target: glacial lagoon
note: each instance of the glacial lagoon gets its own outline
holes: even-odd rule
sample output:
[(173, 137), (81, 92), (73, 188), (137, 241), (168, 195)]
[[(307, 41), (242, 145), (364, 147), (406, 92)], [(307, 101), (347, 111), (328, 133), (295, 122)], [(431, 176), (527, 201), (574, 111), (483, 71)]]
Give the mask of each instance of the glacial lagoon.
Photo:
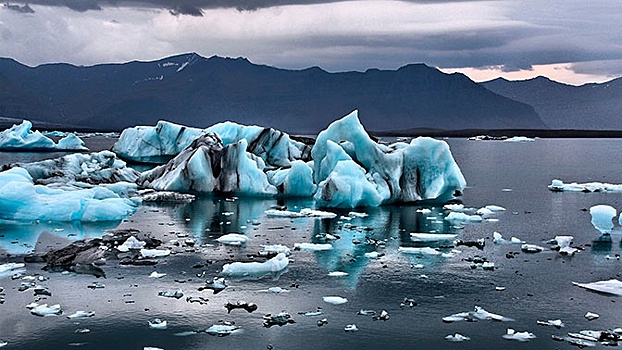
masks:
[[(159, 259), (155, 266), (123, 266), (112, 260), (101, 266), (107, 278), (97, 278), (92, 275), (42, 271), (43, 263), (26, 263), (24, 275), (42, 276), (39, 282), (53, 295), (33, 296), (33, 290), (18, 291), (23, 280), (10, 278), (21, 270), (1, 273), (0, 336), (8, 349), (112, 349), (141, 349), (148, 347), (167, 349), (449, 349), (572, 349), (574, 345), (551, 338), (585, 330), (604, 330), (622, 327), (622, 298), (588, 291), (571, 284), (622, 278), (622, 262), (614, 257), (621, 251), (622, 230), (617, 222), (608, 240), (592, 226), (589, 208), (602, 203), (622, 210), (622, 193), (549, 192), (550, 180), (621, 183), (622, 161), (618, 139), (540, 139), (530, 142), (471, 141), (464, 139), (446, 139), (468, 185), (461, 198), (464, 207), (479, 208), (493, 204), (507, 209), (490, 215), (479, 222), (450, 222), (444, 219), (448, 212), (440, 204), (398, 205), (354, 209), (369, 216), (348, 215), (351, 210), (333, 210), (335, 218), (288, 218), (267, 216), (266, 211), (277, 207), (295, 211), (313, 206), (313, 201), (218, 197), (200, 198), (189, 204), (143, 204), (134, 215), (120, 223), (90, 224), (0, 224), (1, 263), (21, 261), (17, 254), (67, 245), (71, 240), (100, 237), (110, 229), (137, 229), (167, 242), (173, 254)], [(281, 244), (293, 248), (296, 243), (330, 243), (333, 249), (324, 251), (292, 250), (286, 270), (260, 278), (230, 278), (224, 291), (198, 290), (221, 273), (223, 264), (238, 261), (264, 261), (257, 255), (262, 245)], [(412, 241), (410, 232), (453, 234), (461, 241), (485, 240), (483, 249), (467, 246), (448, 247), (452, 242), (423, 243)], [(514, 321), (443, 322), (443, 317), (474, 310), (476, 306)], [(562, 256), (547, 242), (558, 235), (571, 235), (580, 251), (571, 256)], [(63, 316), (33, 316), (26, 306), (39, 298), (39, 303), (61, 304)], [(494, 244), (493, 232), (547, 248), (539, 253), (522, 253), (520, 244)], [(59, 153), (1, 153), (0, 163), (57, 157)], [(264, 327), (264, 315), (287, 311), (295, 323)], [(223, 234), (242, 232), (251, 239), (241, 246), (224, 245), (215, 240)], [(537, 336), (525, 343), (502, 338), (509, 328)], [(232, 325), (238, 329), (228, 336), (213, 336), (204, 332), (213, 325)], [(441, 255), (409, 254), (398, 247), (440, 247)], [(114, 140), (103, 138), (86, 138), (87, 146), (93, 151), (109, 148)], [(232, 309), (229, 314), (223, 305), (240, 301), (257, 304), (257, 310)], [(95, 312), (93, 317), (70, 319), (66, 317), (79, 310)], [(328, 295), (346, 298), (348, 302), (337, 305), (323, 301)], [(157, 318), (168, 321), (166, 329), (154, 329), (148, 324)], [(562, 319), (564, 327), (537, 325), (538, 321)], [(457, 343), (450, 342), (444, 337), (458, 333), (471, 339)], [(184, 293), (179, 299), (157, 295), (180, 290)], [(372, 313), (360, 310), (374, 310), (377, 317), (384, 309), (390, 317), (374, 320)], [(495, 264), (493, 269), (483, 269), (479, 257)], [(160, 278), (149, 277), (153, 270), (166, 275)], [(600, 315), (591, 321), (584, 317), (588, 312)], [(344, 327), (354, 324), (358, 331), (346, 332)], [(365, 254), (376, 251), (380, 257)], [(95, 281), (105, 288), (94, 288)]]

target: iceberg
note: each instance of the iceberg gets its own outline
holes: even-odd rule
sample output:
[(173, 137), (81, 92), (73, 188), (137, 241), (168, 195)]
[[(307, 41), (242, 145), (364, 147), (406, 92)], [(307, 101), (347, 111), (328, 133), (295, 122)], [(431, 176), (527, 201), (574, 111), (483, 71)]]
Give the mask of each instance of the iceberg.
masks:
[(315, 197), (324, 206), (339, 207), (373, 206), (396, 202), (410, 202), (431, 199), (443, 200), (449, 199), (456, 191), (460, 191), (466, 186), (466, 182), (452, 156), (448, 146), (445, 142), (423, 137), (413, 139), (409, 144), (399, 143), (389, 146), (377, 144), (370, 138), (358, 119), (358, 110), (332, 123), (328, 128), (320, 133), (311, 152), (314, 163), (314, 181), (319, 185)]
[[(142, 187), (158, 190), (203, 193), (234, 193), (253, 196), (263, 196), (314, 197), (319, 207), (349, 208), (426, 200), (446, 201), (462, 191), (466, 185), (463, 175), (454, 160), (447, 143), (430, 138), (416, 138), (407, 143), (400, 142), (387, 146), (372, 141), (358, 119), (358, 112), (354, 111), (349, 115), (332, 123), (328, 128), (320, 133), (313, 147), (293, 139), (288, 135), (276, 130), (254, 126), (244, 126), (229, 122), (221, 123), (205, 129), (195, 129), (160, 121), (156, 127), (137, 127), (125, 130), (113, 150), (124, 159), (147, 161), (170, 159), (167, 163), (141, 174), (137, 182)], [(145, 145), (143, 154), (138, 144)]]
[(614, 225), (612, 219), (616, 216), (617, 212), (615, 208), (607, 205), (598, 205), (594, 206), (589, 209), (592, 218), (591, 222), (597, 230), (598, 230), (603, 234), (610, 233)]
[(115, 154), (109, 151), (102, 151), (97, 153), (85, 154), (71, 154), (58, 158), (29, 163), (21, 163), (6, 165), (1, 168), (5, 169), (19, 167), (26, 169), (37, 184), (65, 183), (63, 184), (79, 182), (91, 184), (98, 184), (124, 182), (134, 183), (138, 178), (140, 173), (131, 168), (127, 167), (125, 162), (117, 158)]
[(247, 152), (247, 141), (243, 139), (236, 143), (224, 147), (217, 134), (209, 133), (201, 136), (195, 140), (185, 149), (181, 153), (165, 164), (143, 173), (137, 181), (140, 186), (157, 190), (174, 191), (190, 191), (200, 193), (208, 193), (219, 192), (251, 195), (276, 195), (277, 188), (270, 184), (266, 175), (263, 171), (265, 165), (262, 159)]
[(202, 129), (188, 127), (164, 121), (159, 121), (155, 127), (151, 126), (139, 126), (125, 129), (121, 134), (118, 141), (113, 145), (112, 151), (122, 158), (129, 161), (147, 163), (164, 163), (178, 154), (198, 137), (204, 133)]
[(88, 149), (84, 146), (84, 142), (79, 137), (72, 133), (59, 140), (58, 144), (38, 131), (33, 131), (31, 122), (27, 120), (18, 125), (14, 125), (10, 128), (0, 132), (0, 150), (40, 151), (45, 150), (61, 151), (76, 150), (82, 151)]
[(284, 270), (289, 265), (289, 260), (284, 253), (279, 253), (273, 258), (262, 263), (256, 262), (250, 262), (246, 263), (240, 262), (236, 262), (224, 265), (222, 269), (222, 274), (226, 276), (239, 277), (254, 276), (259, 278), (269, 274), (278, 273)]
[(136, 185), (127, 183), (119, 183), (107, 186), (94, 186), (90, 188), (66, 188), (35, 185), (33, 179), (26, 169), (18, 167), (0, 172), (0, 207), (4, 210), (0, 211), (0, 220), (15, 221), (46, 221), (51, 222), (74, 221), (118, 221), (135, 212), (140, 200), (138, 199), (127, 198), (127, 193), (135, 190)]
[(263, 159), (265, 163), (276, 167), (283, 166), (289, 166), (291, 161), (298, 159), (307, 160), (310, 152), (310, 146), (298, 141), (292, 140), (288, 134), (269, 128), (241, 125), (231, 122), (225, 122), (214, 125), (206, 129), (188, 127), (165, 121), (159, 121), (156, 126), (141, 126), (125, 129), (112, 150), (124, 159), (137, 162), (154, 163), (165, 163), (180, 153), (196, 139), (201, 136), (209, 133), (218, 135), (224, 146), (235, 144), (243, 140), (247, 142), (249, 152)]

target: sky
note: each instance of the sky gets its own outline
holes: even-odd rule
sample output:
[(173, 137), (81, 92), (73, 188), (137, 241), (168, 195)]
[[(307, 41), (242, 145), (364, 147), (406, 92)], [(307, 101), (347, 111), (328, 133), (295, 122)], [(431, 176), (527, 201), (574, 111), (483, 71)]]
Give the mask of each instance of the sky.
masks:
[(328, 71), (363, 71), (369, 68), (392, 69), (411, 63), (424, 63), (446, 72), (462, 72), (477, 82), (502, 77), (512, 80), (520, 80), (542, 75), (557, 81), (575, 85), (591, 82), (603, 82), (622, 76), (622, 0), (501, 0), (497, 1), (425, 0), (266, 0), (34, 0), (0, 4), (0, 57), (8, 57), (30, 66), (56, 62), (86, 65), (154, 60), (177, 54), (195, 52), (203, 56), (245, 57), (254, 63), (298, 70), (316, 65)]

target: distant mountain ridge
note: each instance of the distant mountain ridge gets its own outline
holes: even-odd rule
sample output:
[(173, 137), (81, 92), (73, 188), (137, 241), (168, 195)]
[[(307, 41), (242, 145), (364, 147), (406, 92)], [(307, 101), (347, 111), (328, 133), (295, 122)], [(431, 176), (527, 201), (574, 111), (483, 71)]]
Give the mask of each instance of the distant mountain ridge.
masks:
[(191, 53), (148, 62), (135, 61), (121, 64), (103, 64), (86, 67), (63, 64), (47, 64), (31, 68), (10, 59), (0, 59), (0, 117), (23, 118), (50, 123), (72, 125), (97, 129), (116, 130), (135, 125), (154, 125), (159, 118), (191, 126), (204, 127), (226, 120), (272, 127), (286, 131), (314, 133), (324, 128), (332, 121), (357, 108), (365, 128), (379, 131), (415, 128), (476, 129), (547, 128), (531, 106), (494, 93), (461, 74), (446, 74), (423, 64), (411, 64), (395, 70), (370, 69), (364, 72), (329, 73), (317, 67), (300, 70), (289, 70), (254, 64), (243, 58), (232, 59), (215, 56), (207, 58)]
[(545, 124), (554, 129), (612, 130), (622, 130), (622, 77), (600, 84), (593, 83), (575, 86), (559, 83), (541, 76), (532, 79), (521, 81), (511, 81), (501, 78), (481, 83), (486, 88), (496, 93), (533, 106)]

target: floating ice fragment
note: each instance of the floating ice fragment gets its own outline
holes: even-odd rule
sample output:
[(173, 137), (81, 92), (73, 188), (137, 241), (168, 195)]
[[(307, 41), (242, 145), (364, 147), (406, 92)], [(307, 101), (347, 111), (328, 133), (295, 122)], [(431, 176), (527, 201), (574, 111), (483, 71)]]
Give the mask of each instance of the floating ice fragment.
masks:
[(4, 275), (8, 276), (11, 274), (15, 272), (15, 270), (24, 269), (25, 265), (24, 263), (7, 263), (3, 264), (0, 264), (0, 278), (5, 277)]
[(333, 271), (328, 273), (328, 276), (333, 277), (343, 277), (348, 276), (350, 275), (346, 272), (340, 271)]
[(564, 323), (559, 319), (555, 319), (557, 320), (552, 320), (542, 321), (538, 320), (537, 323), (538, 325), (547, 326), (553, 326), (557, 328), (561, 328), (564, 327)]
[(265, 211), (265, 214), (269, 216), (280, 217), (285, 217), (294, 218), (303, 217), (326, 218), (334, 218), (338, 215), (335, 213), (325, 211), (315, 210), (307, 208), (303, 208), (300, 212), (296, 212), (284, 210), (270, 209)]
[(131, 249), (143, 249), (146, 244), (146, 242), (138, 240), (135, 236), (130, 236), (125, 242), (117, 247), (117, 249), (121, 252), (127, 252)]
[(579, 250), (575, 248), (570, 247), (571, 242), (572, 244), (573, 236), (556, 236), (555, 239), (559, 247), (559, 250), (560, 254), (565, 255), (575, 255), (573, 254)]
[(416, 242), (434, 242), (454, 240), (457, 235), (455, 234), (447, 234), (425, 233), (417, 233), (411, 232), (410, 234), (411, 240), (415, 241)]
[(428, 214), (432, 213), (432, 210), (428, 208), (419, 208), (421, 209), (417, 209), (416, 212), (424, 214)]
[(427, 255), (434, 256), (439, 255), (442, 253), (441, 252), (433, 248), (429, 247), (400, 247), (402, 246), (398, 247), (398, 251), (406, 254)]
[(389, 320), (390, 316), (388, 312), (387, 311), (383, 309), (380, 314), (380, 315), (371, 317), (373, 318), (371, 319), (375, 321), (377, 320), (380, 320), (385, 321)]
[(349, 216), (355, 218), (362, 218), (370, 216), (368, 215), (370, 214), (352, 211), (348, 213)]
[(370, 316), (374, 316), (376, 315), (376, 311), (374, 310), (364, 309), (362, 309), (357, 312), (357, 315)]
[(79, 310), (75, 312), (75, 313), (68, 316), (66, 316), (70, 319), (74, 319), (87, 318), (95, 316), (95, 312), (91, 311), (87, 311)]
[(152, 321), (148, 321), (149, 328), (154, 329), (162, 330), (167, 329), (167, 321), (159, 318), (156, 318)]
[(143, 347), (143, 350), (165, 350), (165, 349), (157, 347), (145, 346), (147, 347)]
[(221, 236), (215, 240), (219, 242), (219, 243), (238, 246), (247, 243), (250, 239), (250, 238), (242, 234), (232, 233)]
[(187, 203), (191, 202), (195, 200), (196, 196), (192, 194), (182, 193), (171, 191), (158, 191), (151, 189), (146, 189), (138, 191), (138, 192), (143, 202), (156, 202), (160, 203), (164, 202), (173, 203)]
[(503, 291), (507, 288), (506, 287), (498, 286), (494, 288), (496, 289), (494, 290), (499, 291)]
[(588, 312), (583, 316), (587, 319), (591, 321), (592, 320), (598, 319), (600, 316), (598, 314), (590, 312)]
[(299, 250), (323, 251), (329, 250), (333, 249), (332, 245), (328, 243), (323, 244), (319, 243), (295, 243), (294, 245), (294, 249)]
[(225, 307), (229, 313), (234, 309), (238, 309), (238, 308), (246, 310), (247, 312), (251, 313), (257, 310), (258, 306), (254, 303), (250, 303), (243, 301), (237, 301), (236, 303), (226, 302)]
[(273, 245), (259, 245), (262, 247), (262, 251), (259, 252), (260, 255), (270, 255), (275, 254), (282, 253), (288, 256), (291, 254), (290, 248), (286, 246), (280, 244), (277, 244)]
[(215, 336), (226, 336), (232, 334), (236, 331), (240, 329), (241, 328), (233, 325), (211, 325), (206, 331), (207, 334)]
[(165, 257), (169, 255), (170, 255), (171, 251), (167, 249), (162, 249), (164, 250), (158, 249), (144, 249), (144, 248), (140, 250), (140, 253), (143, 258), (150, 258)]
[(32, 123), (27, 120), (23, 120), (21, 124), (15, 125), (8, 129), (0, 131), (0, 149), (7, 150), (20, 150), (29, 151), (52, 150), (87, 150), (82, 140), (73, 133), (65, 135), (57, 144), (51, 139), (42, 134), (41, 132), (32, 130)]
[(464, 209), (465, 208), (463, 204), (447, 204), (443, 206), (443, 209), (452, 211), (457, 212), (462, 212)]
[(592, 219), (591, 221), (595, 228), (603, 234), (610, 233), (614, 226), (612, 220), (616, 216), (617, 212), (616, 209), (610, 206), (606, 205), (598, 205), (590, 207), (590, 212)]
[(379, 258), (380, 255), (381, 254), (376, 251), (371, 251), (373, 252), (368, 252), (363, 255), (368, 258), (373, 259)]
[(535, 339), (536, 337), (534, 334), (526, 331), (520, 332), (516, 332), (514, 329), (508, 328), (505, 335), (503, 335), (503, 338), (509, 340), (515, 340), (521, 342), (525, 342), (530, 340), (531, 339)]
[(148, 276), (151, 278), (161, 278), (167, 275), (166, 273), (159, 273), (155, 271), (154, 271)]
[(229, 276), (235, 276), (239, 277), (244, 276), (255, 276), (260, 277), (267, 274), (280, 272), (288, 266), (289, 260), (285, 254), (280, 253), (273, 258), (263, 263), (255, 262), (250, 262), (246, 263), (240, 262), (236, 262), (224, 265), (222, 269), (222, 274)]
[(616, 279), (610, 279), (612, 280), (600, 281), (591, 283), (581, 284), (583, 283), (572, 282), (572, 284), (586, 289), (598, 292), (615, 295), (622, 296), (622, 282)]
[(227, 287), (226, 282), (224, 277), (213, 277), (212, 281), (210, 282), (206, 282), (206, 285), (202, 287), (199, 287), (199, 291), (201, 291), (205, 289), (211, 289), (213, 292), (213, 294), (217, 294), (223, 290)]
[(542, 247), (537, 245), (531, 244), (524, 244), (521, 246), (521, 250), (526, 253), (537, 253), (543, 251), (545, 248)]
[(342, 297), (338, 296), (327, 296), (323, 297), (324, 302), (331, 304), (336, 305), (344, 304), (348, 302), (347, 298)]
[(451, 315), (443, 318), (443, 322), (447, 322), (447, 323), (459, 321), (487, 320), (504, 321), (502, 322), (514, 321), (513, 319), (502, 316), (497, 314), (491, 313), (478, 306), (475, 306), (475, 310), (470, 312), (464, 312)]
[(58, 304), (53, 305), (48, 307), (48, 304), (42, 304), (40, 305), (36, 303), (33, 303), (26, 306), (31, 310), (31, 314), (38, 316), (52, 316), (61, 315), (63, 311), (62, 310), (60, 305)]
[(448, 335), (444, 338), (447, 340), (453, 342), (458, 342), (467, 341), (471, 339), (472, 338), (459, 334), (460, 333), (456, 333), (453, 335)]
[(271, 287), (266, 290), (265, 291), (277, 294), (280, 293), (289, 292), (289, 290), (285, 289), (282, 288), (277, 286), (278, 287)]
[(560, 180), (554, 179), (548, 187), (549, 190), (556, 192), (561, 192), (565, 191), (570, 192), (622, 192), (622, 185), (618, 184), (613, 184), (597, 182), (582, 183), (578, 183), (574, 182), (569, 184), (567, 184)]
[(477, 215), (470, 215), (460, 212), (450, 212), (445, 218), (445, 220), (452, 222), (461, 222), (465, 221), (470, 222), (480, 222), (483, 220), (481, 216)]
[(356, 325), (354, 324), (349, 324), (345, 326), (344, 329), (345, 332), (354, 332), (358, 331), (358, 329)]
[(533, 138), (531, 138), (523, 136), (513, 136), (515, 137), (510, 137), (506, 139), (502, 140), (502, 142), (533, 142), (536, 140)]
[(0, 340), (0, 348), (3, 347), (7, 346), (8, 344), (8, 342), (1, 339)]

